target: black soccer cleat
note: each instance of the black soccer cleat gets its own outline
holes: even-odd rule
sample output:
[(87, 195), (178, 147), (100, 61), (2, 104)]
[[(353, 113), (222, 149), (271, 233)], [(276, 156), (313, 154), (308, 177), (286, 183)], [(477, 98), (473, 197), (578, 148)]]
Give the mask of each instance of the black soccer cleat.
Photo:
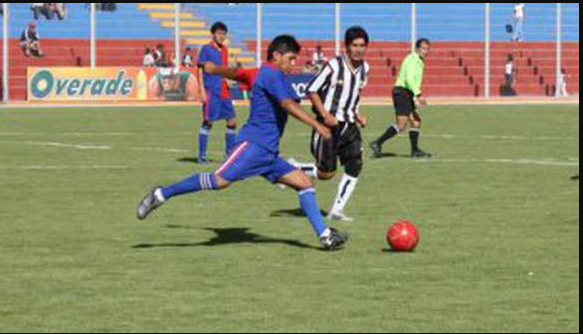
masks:
[(337, 230), (331, 227), (329, 235), (320, 238), (320, 243), (323, 248), (328, 251), (332, 251), (340, 249), (343, 245), (347, 243), (349, 236), (346, 232), (341, 233)]
[(139, 220), (144, 220), (155, 210), (162, 206), (164, 202), (158, 199), (158, 197), (154, 194), (159, 190), (161, 190), (161, 187), (156, 187), (141, 201), (138, 207), (137, 212), (137, 216)]
[(369, 146), (370, 148), (373, 152), (373, 157), (376, 158), (381, 158), (382, 156), (382, 148), (380, 144), (376, 142), (372, 142)]
[(412, 150), (411, 157), (413, 158), (420, 159), (424, 159), (431, 158), (432, 156), (432, 154), (426, 152), (420, 149), (418, 149), (413, 151)]

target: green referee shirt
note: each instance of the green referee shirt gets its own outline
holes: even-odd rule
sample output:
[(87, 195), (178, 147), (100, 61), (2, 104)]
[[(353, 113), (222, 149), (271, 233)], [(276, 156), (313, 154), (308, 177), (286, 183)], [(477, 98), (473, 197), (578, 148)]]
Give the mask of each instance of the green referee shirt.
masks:
[(422, 85), (425, 67), (425, 61), (416, 51), (407, 56), (402, 63), (398, 79), (395, 86), (407, 89), (414, 93), (415, 96), (418, 96), (422, 94)]

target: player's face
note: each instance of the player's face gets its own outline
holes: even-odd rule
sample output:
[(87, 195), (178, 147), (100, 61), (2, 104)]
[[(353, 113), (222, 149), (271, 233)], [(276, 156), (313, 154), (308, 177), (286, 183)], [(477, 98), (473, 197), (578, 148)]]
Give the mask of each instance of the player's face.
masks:
[(227, 38), (227, 32), (220, 30), (218, 30), (213, 34), (213, 38), (216, 43), (222, 45), (224, 44)]
[(355, 40), (348, 46), (348, 55), (351, 60), (356, 62), (360, 62), (364, 61), (366, 51), (368, 47), (365, 40), (366, 39), (360, 38)]
[(423, 43), (419, 49), (418, 50), (419, 54), (424, 58), (425, 58), (430, 54), (431, 50), (431, 45), (427, 43)]
[(275, 63), (279, 66), (284, 73), (289, 74), (292, 72), (296, 64), (298, 55), (295, 53), (289, 52), (283, 55), (277, 52), (274, 55), (274, 57)]

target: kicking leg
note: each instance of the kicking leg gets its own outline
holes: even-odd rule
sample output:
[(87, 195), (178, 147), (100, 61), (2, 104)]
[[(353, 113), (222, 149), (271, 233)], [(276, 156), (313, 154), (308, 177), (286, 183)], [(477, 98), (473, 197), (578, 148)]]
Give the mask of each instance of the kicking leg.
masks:
[(214, 174), (202, 173), (193, 176), (182, 181), (167, 187), (158, 187), (152, 190), (140, 203), (137, 212), (138, 219), (143, 220), (147, 218), (152, 212), (160, 207), (173, 197), (205, 191), (212, 191), (225, 189), (229, 187), (230, 183), (222, 178)]

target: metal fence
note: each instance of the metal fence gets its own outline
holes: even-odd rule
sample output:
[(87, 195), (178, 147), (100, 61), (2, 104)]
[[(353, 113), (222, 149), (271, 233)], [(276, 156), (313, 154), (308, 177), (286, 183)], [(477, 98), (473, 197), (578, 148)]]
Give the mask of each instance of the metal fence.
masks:
[[(492, 97), (501, 95), (550, 96), (579, 95), (579, 3), (525, 3), (525, 15), (521, 19), (516, 12), (516, 3), (240, 3), (223, 4), (205, 3), (171, 3), (67, 4), (67, 12), (62, 19), (56, 15), (50, 18), (41, 12), (35, 17), (34, 3), (2, 3), (2, 100), (26, 100), (26, 68), (32, 66), (69, 66), (82, 67), (141, 66), (147, 49), (163, 49), (170, 66), (181, 66), (186, 52), (196, 57), (197, 49), (210, 39), (208, 28), (214, 21), (223, 20), (230, 28), (230, 41), (233, 63), (240, 66), (260, 66), (270, 39), (281, 33), (295, 34), (305, 45), (297, 71), (309, 71), (310, 58), (319, 45), (328, 58), (343, 52), (343, 31), (354, 25), (361, 25), (371, 32), (372, 41), (369, 56), (373, 71), (368, 96), (387, 97), (401, 60), (411, 49), (416, 39), (426, 37), (434, 41), (433, 53), (428, 60), (426, 84), (429, 95), (442, 96)], [(46, 57), (36, 59), (24, 55), (20, 43), (21, 34), (31, 21), (37, 23)], [(508, 63), (513, 65), (514, 77), (508, 78)], [(115, 5), (110, 11), (103, 5)]]

